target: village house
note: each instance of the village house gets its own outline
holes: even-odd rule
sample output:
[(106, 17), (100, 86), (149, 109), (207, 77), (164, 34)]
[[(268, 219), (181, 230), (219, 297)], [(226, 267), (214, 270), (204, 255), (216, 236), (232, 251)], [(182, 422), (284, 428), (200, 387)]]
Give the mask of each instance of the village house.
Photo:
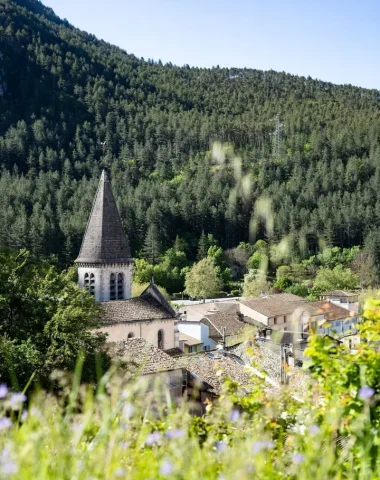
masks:
[(185, 400), (190, 400), (193, 406), (191, 410), (193, 414), (204, 414), (208, 402), (216, 398), (222, 393), (224, 382), (227, 378), (236, 380), (241, 386), (242, 393), (248, 392), (255, 382), (245, 365), (238, 362), (231, 358), (216, 351), (212, 352), (197, 353), (190, 355), (182, 355), (173, 357), (152, 345), (142, 338), (131, 338), (109, 345), (109, 350), (114, 359), (126, 363), (130, 372), (140, 375), (146, 379), (146, 390), (151, 391), (160, 385), (168, 389), (172, 401), (178, 404)]
[(267, 295), (251, 300), (244, 300), (240, 302), (240, 312), (246, 317), (248, 322), (251, 319), (265, 326), (276, 328), (280, 328), (284, 330), (292, 330), (296, 327), (293, 325), (295, 318), (299, 324), (299, 320), (294, 315), (295, 311), (308, 303), (304, 298), (288, 293), (284, 293), (280, 294)]
[(240, 304), (236, 302), (223, 303), (222, 309), (213, 308), (200, 310), (203, 314), (198, 317), (199, 311), (197, 311), (197, 317), (191, 316), (192, 320), (189, 320), (186, 316), (182, 315), (178, 323), (179, 332), (190, 336), (202, 342), (203, 346), (203, 350), (215, 349), (219, 344), (225, 347), (235, 345), (245, 340), (249, 329), (253, 334), (252, 325), (261, 326), (260, 322), (255, 322), (253, 318), (247, 319), (240, 311)]
[(191, 322), (201, 321), (204, 317), (229, 310), (230, 310), (233, 305), (238, 305), (238, 302), (227, 299), (222, 299), (217, 301), (195, 304), (191, 305), (181, 306), (179, 309), (180, 316), (182, 321), (193, 321)]
[(199, 340), (195, 338), (185, 334), (181, 332), (179, 332), (179, 348), (185, 353), (195, 353), (199, 352), (203, 350), (203, 343)]
[(257, 331), (253, 329), (252, 325), (253, 319), (245, 319), (243, 314), (240, 311), (240, 305), (236, 304), (231, 306), (228, 310), (211, 315), (205, 316), (200, 322), (208, 327), (209, 337), (217, 344), (221, 345), (225, 348), (230, 347), (239, 343), (243, 342), (248, 334), (248, 329), (251, 329), (252, 334)]
[(348, 292), (341, 290), (333, 290), (335, 291), (325, 292), (320, 295), (320, 300), (327, 300), (349, 310), (353, 311), (358, 312), (358, 303), (359, 293), (354, 293)]
[(199, 320), (185, 320), (183, 317), (178, 320), (177, 325), (179, 335), (183, 334), (195, 339), (201, 343), (203, 351), (215, 349), (218, 343), (211, 338), (210, 338), (208, 325), (206, 325)]
[(108, 341), (114, 342), (136, 337), (143, 338), (156, 347), (163, 350), (177, 348), (178, 344), (177, 314), (153, 283), (138, 297), (131, 298), (133, 262), (127, 237), (124, 231), (111, 187), (110, 181), (107, 173), (103, 171), (100, 180), (78, 258), (77, 258), (79, 286), (88, 290), (100, 304), (103, 318), (103, 325), (101, 331), (108, 334)]
[(329, 300), (319, 300), (311, 303), (316, 309), (323, 313), (324, 317), (324, 321), (318, 325), (317, 333), (324, 334), (342, 336), (348, 333), (353, 333), (357, 331), (358, 316), (355, 311), (349, 310)]

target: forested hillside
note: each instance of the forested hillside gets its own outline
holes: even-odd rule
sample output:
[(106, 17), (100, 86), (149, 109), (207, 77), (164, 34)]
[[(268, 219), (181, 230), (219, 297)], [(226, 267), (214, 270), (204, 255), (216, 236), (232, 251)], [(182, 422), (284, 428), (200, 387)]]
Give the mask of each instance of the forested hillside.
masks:
[[(307, 236), (309, 249), (315, 248), (317, 236), (322, 236), (327, 244), (347, 247), (375, 240), (374, 233), (380, 225), (380, 92), (351, 86), (342, 86), (283, 73), (233, 68), (199, 69), (145, 61), (75, 28), (36, 0), (0, 0), (0, 247), (26, 247), (39, 254), (56, 253), (64, 263), (71, 263), (77, 255), (101, 169), (106, 166), (110, 169), (115, 193), (134, 254), (138, 253), (147, 237), (163, 249), (172, 246), (177, 235), (186, 239), (190, 254), (195, 252), (202, 231), (215, 237), (223, 247), (230, 248), (247, 239), (253, 206), (260, 196), (270, 197), (274, 214), (274, 232), (267, 241), (277, 241), (289, 233), (295, 238)], [(277, 113), (282, 123), (281, 137), (272, 136)], [(214, 141), (231, 144), (229, 148), (214, 147), (222, 153), (212, 156)], [(272, 147), (276, 139), (279, 151)], [(259, 236), (266, 233), (262, 227)]]

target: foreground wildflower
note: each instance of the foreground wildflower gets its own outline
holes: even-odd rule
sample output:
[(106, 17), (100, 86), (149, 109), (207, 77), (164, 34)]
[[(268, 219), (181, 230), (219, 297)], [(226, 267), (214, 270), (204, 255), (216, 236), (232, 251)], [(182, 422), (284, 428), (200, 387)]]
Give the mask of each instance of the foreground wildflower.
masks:
[(19, 392), (13, 394), (10, 399), (10, 405), (12, 409), (17, 409), (21, 408), (22, 403), (24, 403), (27, 399), (27, 398), (23, 393)]
[(8, 428), (12, 426), (12, 421), (7, 417), (3, 417), (5, 418), (0, 418), (0, 430), (3, 430)]
[(161, 438), (161, 436), (160, 432), (156, 431), (150, 434), (149, 434), (145, 442), (146, 445), (150, 446), (154, 444), (159, 442)]
[(368, 386), (364, 386), (360, 388), (358, 395), (360, 400), (366, 400), (370, 398), (374, 395), (375, 391), (374, 389)]
[(313, 436), (317, 435), (319, 433), (320, 429), (318, 425), (314, 424), (310, 426), (308, 430), (310, 435)]
[(163, 461), (160, 467), (160, 474), (163, 475), (169, 475), (172, 473), (173, 469), (173, 465), (170, 461), (166, 460), (164, 461)]
[(230, 415), (230, 420), (235, 423), (236, 422), (238, 421), (240, 416), (240, 412), (238, 410), (234, 409), (234, 411), (233, 409)]
[(304, 462), (305, 458), (303, 454), (298, 452), (294, 454), (293, 453), (292, 459), (293, 463), (298, 464), (302, 464)]
[(216, 441), (215, 444), (214, 444), (217, 450), (217, 451), (222, 452), (226, 450), (227, 449), (227, 445), (226, 442), (222, 441)]
[(260, 451), (273, 448), (274, 446), (274, 442), (270, 440), (264, 440), (262, 441), (257, 441), (253, 443), (252, 450), (254, 454), (258, 454)]
[(0, 387), (0, 399), (4, 399), (8, 394), (8, 389), (6, 385), (5, 384), (1, 384)]
[(169, 430), (165, 433), (165, 437), (169, 440), (171, 440), (181, 438), (185, 435), (185, 432), (182, 430)]

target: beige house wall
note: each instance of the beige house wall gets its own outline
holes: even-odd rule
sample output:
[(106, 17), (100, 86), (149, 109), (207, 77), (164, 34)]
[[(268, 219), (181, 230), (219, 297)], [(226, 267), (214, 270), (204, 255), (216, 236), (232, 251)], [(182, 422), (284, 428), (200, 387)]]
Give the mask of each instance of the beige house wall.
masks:
[(260, 322), (265, 326), (268, 326), (268, 317), (243, 304), (241, 302), (240, 307), (240, 311), (243, 315), (253, 319)]
[(167, 320), (157, 320), (142, 322), (128, 322), (110, 325), (107, 325), (97, 330), (108, 334), (107, 342), (115, 342), (127, 339), (129, 334), (133, 334), (133, 337), (139, 337), (144, 339), (156, 347), (158, 347), (158, 334), (159, 330), (163, 330), (164, 334), (164, 350), (168, 349), (175, 348), (175, 319), (171, 319)]

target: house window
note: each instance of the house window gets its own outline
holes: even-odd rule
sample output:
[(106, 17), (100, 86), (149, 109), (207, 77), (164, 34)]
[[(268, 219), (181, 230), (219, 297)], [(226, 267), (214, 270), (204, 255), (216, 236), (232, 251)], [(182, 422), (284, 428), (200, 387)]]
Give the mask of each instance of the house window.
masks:
[(124, 297), (124, 277), (123, 273), (118, 273), (117, 278), (117, 299), (123, 299)]
[(87, 290), (89, 290), (89, 273), (85, 273), (84, 278), (84, 285)]
[(110, 276), (110, 300), (115, 300), (116, 298), (116, 280), (115, 275), (113, 272)]
[(164, 348), (164, 333), (162, 329), (161, 328), (158, 332), (158, 348), (163, 350)]
[(135, 337), (134, 336), (133, 332), (130, 332), (128, 335), (128, 339)]
[(273, 324), (276, 325), (277, 323), (277, 317), (275, 317), (273, 321)]

